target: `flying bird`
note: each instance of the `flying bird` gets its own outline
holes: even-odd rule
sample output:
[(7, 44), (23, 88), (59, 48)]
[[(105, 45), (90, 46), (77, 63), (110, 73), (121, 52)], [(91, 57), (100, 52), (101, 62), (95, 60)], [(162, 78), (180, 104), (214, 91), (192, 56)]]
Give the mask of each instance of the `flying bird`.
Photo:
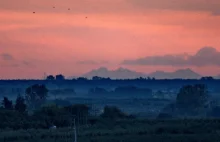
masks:
[(67, 9), (70, 10), (70, 8)]
[(35, 13), (34, 11), (33, 13)]
[(54, 6), (53, 8), (55, 8)]

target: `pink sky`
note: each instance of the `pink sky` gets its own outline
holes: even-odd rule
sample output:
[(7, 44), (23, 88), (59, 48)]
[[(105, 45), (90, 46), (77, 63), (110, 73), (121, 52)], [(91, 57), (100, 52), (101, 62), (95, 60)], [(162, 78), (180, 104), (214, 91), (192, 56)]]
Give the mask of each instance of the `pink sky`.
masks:
[[(103, 66), (112, 69), (123, 67), (141, 72), (149, 73), (158, 70), (172, 71), (187, 67), (163, 66), (155, 66), (139, 65), (135, 66), (129, 65), (121, 65), (120, 63), (124, 60), (143, 58), (147, 56), (154, 56), (170, 54), (184, 54), (182, 53), (194, 54), (200, 49), (206, 46), (210, 46), (220, 51), (220, 11), (218, 7), (220, 0), (192, 0), (194, 1), (186, 0), (156, 0), (153, 2), (149, 0), (66, 0), (0, 0), (0, 56), (0, 78), (42, 78), (44, 71), (48, 74), (56, 74), (61, 73), (67, 76), (79, 75), (96, 68)], [(208, 66), (198, 67), (190, 66), (193, 70), (205, 75), (213, 75), (220, 74), (220, 68), (217, 66)], [(11, 59), (4, 59), (6, 54), (11, 56)], [(79, 64), (80, 61), (91, 62), (87, 64)], [(97, 63), (92, 65), (91, 61)]]

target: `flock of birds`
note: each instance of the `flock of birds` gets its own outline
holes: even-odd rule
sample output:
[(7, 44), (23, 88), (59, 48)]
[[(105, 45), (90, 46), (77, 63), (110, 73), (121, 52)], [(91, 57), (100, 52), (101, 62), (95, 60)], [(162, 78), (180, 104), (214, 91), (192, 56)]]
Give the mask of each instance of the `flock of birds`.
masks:
[[(34, 10), (33, 14), (37, 13), (35, 12)], [(70, 8), (67, 9), (70, 10)], [(88, 18), (86, 17), (85, 17), (86, 19)], [(55, 8), (54, 6), (53, 8)]]

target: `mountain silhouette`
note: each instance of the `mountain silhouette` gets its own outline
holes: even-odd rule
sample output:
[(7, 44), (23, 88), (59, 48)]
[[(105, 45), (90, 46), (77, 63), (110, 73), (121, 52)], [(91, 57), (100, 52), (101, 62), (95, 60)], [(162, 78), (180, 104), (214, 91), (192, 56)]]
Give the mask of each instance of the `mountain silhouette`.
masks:
[(108, 70), (108, 69), (104, 67), (99, 67), (101, 68), (95, 69), (82, 75), (82, 77), (85, 77), (90, 79), (94, 76), (104, 77), (105, 78), (109, 78), (107, 77), (114, 79), (133, 79), (141, 77), (145, 78), (149, 77), (153, 77), (157, 79), (181, 79), (198, 79), (202, 77), (201, 75), (188, 68), (187, 69), (183, 69), (177, 70), (173, 72), (156, 71), (149, 74), (147, 74), (130, 70), (125, 68), (121, 68), (121, 67), (115, 70)]
[(106, 78), (108, 77), (114, 79), (133, 79), (141, 77), (143, 77), (146, 75), (143, 73), (141, 73), (133, 71), (123, 68), (119, 68), (115, 70), (108, 70), (107, 68), (103, 67), (96, 69), (89, 72), (81, 76), (88, 78), (92, 78), (94, 76), (104, 77)]
[(179, 78), (184, 79), (200, 79), (202, 76), (199, 74), (195, 72), (188, 68), (186, 69), (180, 69), (173, 72), (170, 72), (158, 71), (148, 74), (149, 77), (155, 77), (157, 79), (176, 79), (178, 78), (181, 79)]
[(213, 78), (217, 79), (220, 79), (220, 75), (218, 75)]

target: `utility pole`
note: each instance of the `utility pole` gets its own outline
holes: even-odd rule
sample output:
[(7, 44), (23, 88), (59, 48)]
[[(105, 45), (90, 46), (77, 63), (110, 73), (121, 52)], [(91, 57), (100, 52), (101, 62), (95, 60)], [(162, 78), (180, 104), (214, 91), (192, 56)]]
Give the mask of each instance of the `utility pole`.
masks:
[(77, 137), (76, 128), (75, 117), (74, 119), (74, 142), (77, 142)]
[(43, 79), (46, 80), (47, 76), (46, 72), (44, 72)]

